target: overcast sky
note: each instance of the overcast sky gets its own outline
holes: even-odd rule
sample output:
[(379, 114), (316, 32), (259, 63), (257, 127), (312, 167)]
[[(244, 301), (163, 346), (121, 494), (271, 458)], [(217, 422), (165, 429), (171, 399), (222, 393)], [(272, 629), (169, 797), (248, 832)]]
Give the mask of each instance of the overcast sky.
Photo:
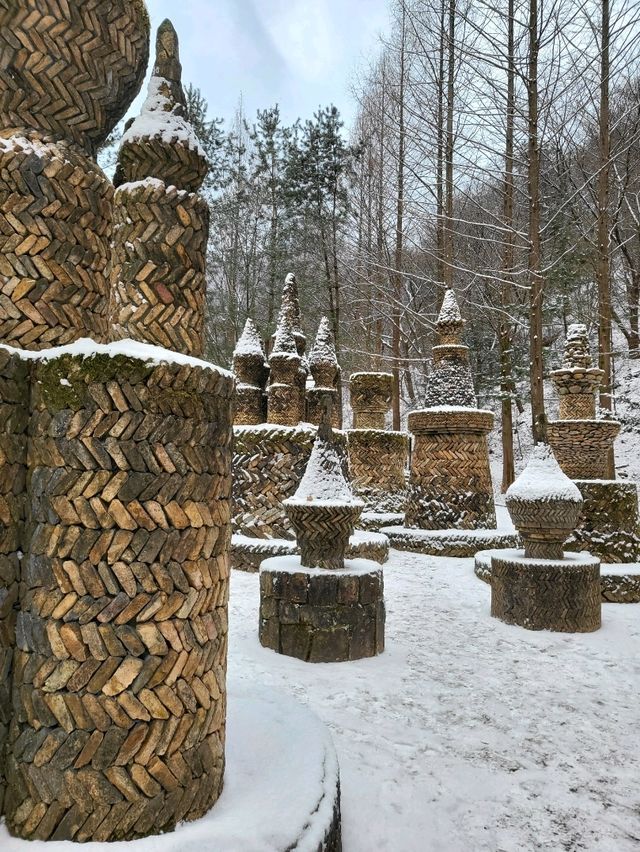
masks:
[(231, 120), (241, 95), (246, 115), (253, 119), (256, 109), (279, 104), (285, 123), (311, 116), (318, 106), (333, 103), (339, 108), (347, 124), (352, 120), (355, 108), (350, 89), (356, 73), (379, 49), (379, 34), (385, 30), (388, 18), (387, 0), (177, 0), (146, 0), (152, 22), (154, 44), (156, 28), (166, 16), (172, 20), (180, 37), (183, 80), (199, 87), (208, 101), (210, 115)]

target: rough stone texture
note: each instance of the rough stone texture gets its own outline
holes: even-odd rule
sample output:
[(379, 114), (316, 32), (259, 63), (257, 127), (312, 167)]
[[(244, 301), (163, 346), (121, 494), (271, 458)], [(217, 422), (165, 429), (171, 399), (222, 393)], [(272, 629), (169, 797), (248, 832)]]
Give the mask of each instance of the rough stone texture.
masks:
[(354, 493), (364, 501), (366, 510), (380, 513), (389, 512), (403, 512), (406, 498), (406, 471), (408, 459), (409, 443), (406, 433), (375, 430), (354, 429), (347, 432), (347, 443), (349, 459), (349, 470)]
[(294, 529), (303, 567), (322, 568), (330, 570), (343, 568), (349, 542), (363, 506), (337, 505), (316, 505), (310, 503), (295, 505), (290, 504), (285, 507)]
[[(612, 603), (640, 603), (640, 565), (636, 563), (616, 565), (607, 565), (601, 566), (600, 579), (600, 592), (602, 601)], [(500, 552), (496, 550), (487, 550), (476, 553), (475, 557), (474, 572), (478, 578), (487, 584), (491, 584), (492, 571), (491, 560), (494, 555), (499, 556)]]
[[(261, 539), (277, 538), (294, 539), (294, 532), (283, 506), (284, 500), (293, 496), (300, 483), (310, 457), (317, 431), (309, 426), (302, 424), (295, 427), (272, 426), (240, 427), (234, 429), (233, 490), (233, 532)], [(334, 433), (334, 439), (342, 449), (346, 469), (346, 442), (343, 433)]]
[(350, 394), (354, 429), (373, 430), (384, 430), (386, 417), (390, 409), (392, 398), (392, 387), (393, 379), (392, 374), (388, 373), (363, 372), (350, 375)]
[(153, 365), (125, 356), (87, 358), (66, 354), (45, 362), (32, 361), (27, 490), (27, 523), (21, 546), (24, 553), (18, 611), (5, 809), (8, 828), (23, 839), (126, 840), (171, 829), (180, 820), (201, 817), (220, 795), (224, 768), (225, 692), (230, 496), (232, 378), (217, 371), (183, 365)]
[(493, 414), (475, 409), (443, 411), (436, 409), (411, 412), (408, 421), (409, 429), (414, 436), (405, 524), (409, 527), (433, 530), (454, 528), (465, 529), (496, 528), (495, 508), (486, 436), (493, 426)]
[(279, 559), (264, 562), (260, 575), (261, 604), (260, 609), (259, 634), (261, 644), (280, 653), (310, 662), (338, 662), (375, 656), (384, 650), (384, 630), (385, 614), (382, 570), (373, 566), (371, 571), (354, 573), (346, 572), (306, 572), (301, 566), (300, 571), (278, 570)]
[(425, 401), (425, 407), (433, 407), (445, 404), (469, 407), (473, 409), (477, 407), (477, 399), (474, 388), (469, 363), (469, 347), (457, 344), (447, 344), (433, 347), (432, 351), (433, 363), (433, 369), (428, 379)]
[(92, 159), (96, 144), (101, 143), (127, 109), (143, 79), (148, 53), (148, 18), (142, 2), (91, 0), (64, 2), (60, 0), (27, 0), (5, 4), (0, 9), (3, 56), (0, 77), (0, 284), (0, 340), (25, 349), (41, 349), (87, 336), (103, 341), (107, 328), (108, 281), (107, 272), (111, 234), (113, 186)]
[[(232, 568), (250, 573), (257, 572), (265, 558), (288, 555), (299, 555), (299, 550), (295, 541), (279, 539), (250, 539), (233, 536), (231, 543), (231, 564)], [(358, 558), (369, 560), (383, 565), (389, 558), (389, 539), (384, 535), (372, 532), (366, 533), (357, 529), (350, 539), (346, 552), (346, 558), (350, 560)]]
[(314, 344), (309, 355), (309, 367), (315, 386), (306, 391), (306, 421), (318, 426), (322, 420), (327, 399), (330, 401), (332, 414), (332, 425), (338, 429), (342, 424), (341, 401), (339, 392), (340, 370), (336, 356), (334, 336), (328, 318), (324, 316), (321, 320)]
[(492, 556), (491, 615), (507, 623), (517, 625), (532, 630), (548, 630), (564, 632), (593, 632), (601, 627), (600, 564), (598, 559), (587, 555), (559, 560), (544, 560), (524, 559), (521, 551), (505, 551), (501, 556)]
[(309, 365), (305, 356), (306, 338), (302, 330), (297, 280), (295, 274), (289, 273), (285, 280), (276, 332), (273, 337), (273, 345), (269, 360), (270, 374), (268, 393), (268, 408), (267, 423), (293, 426), (305, 420), (306, 406), (305, 396)]
[(150, 94), (142, 109), (142, 128), (140, 135), (124, 136), (119, 155), (116, 183), (122, 183), (115, 196), (113, 258), (110, 307), (110, 334), (112, 339), (134, 339), (198, 357), (203, 353), (206, 254), (209, 228), (209, 208), (205, 200), (197, 194), (208, 170), (207, 158), (194, 138), (172, 138), (165, 125), (156, 126), (150, 119), (158, 115), (170, 115), (186, 133), (191, 129), (184, 119), (184, 105), (177, 35), (170, 22), (166, 20), (158, 30), (155, 64), (150, 84)]
[(566, 549), (572, 551), (587, 551), (599, 557), (603, 563), (632, 563), (640, 560), (640, 520), (638, 514), (638, 497), (635, 483), (612, 481), (600, 481), (578, 480), (576, 484), (584, 499), (582, 519), (565, 545)]
[(548, 424), (548, 438), (558, 462), (566, 475), (573, 479), (606, 479), (608, 475), (608, 453), (620, 428), (620, 422), (609, 420), (574, 420), (555, 421)]
[(248, 318), (233, 355), (233, 371), (237, 381), (236, 386), (236, 397), (234, 413), (234, 425), (256, 425), (265, 421), (265, 387), (268, 374), (268, 368), (264, 346), (257, 329), (252, 320)]
[[(144, 78), (149, 52), (149, 19), (144, 3), (139, 0), (70, 0), (22, 0), (2, 4), (0, 11), (0, 28), (3, 46), (3, 70), (0, 76), (0, 103), (4, 132), (7, 136), (34, 129), (38, 136), (66, 139), (91, 152), (102, 142), (124, 114), (138, 92)], [(52, 68), (55, 68), (55, 87), (52, 91)]]
[(479, 551), (489, 548), (517, 548), (521, 542), (518, 533), (491, 529), (467, 530), (448, 529), (444, 530), (427, 530), (411, 529), (400, 526), (382, 526), (381, 531), (389, 540), (390, 545), (395, 549), (420, 553), (427, 555), (466, 558), (472, 557)]
[(366, 531), (379, 532), (382, 528), (390, 526), (402, 526), (404, 522), (404, 512), (400, 513), (388, 512), (376, 512), (364, 511), (361, 516), (359, 522), (359, 528)]
[(198, 357), (202, 356), (205, 289), (206, 248), (209, 226), (209, 211), (206, 201), (200, 196), (155, 180), (150, 182), (126, 184), (115, 193), (112, 283), (110, 306), (110, 335), (112, 339), (130, 338)]
[(5, 768), (8, 731), (12, 712), (11, 691), (13, 655), (15, 646), (15, 630), (20, 578), (20, 549), (22, 545), (26, 512), (26, 474), (28, 417), (27, 402), (29, 393), (28, 364), (18, 356), (0, 348), (0, 641), (0, 816), (5, 812), (3, 806), (6, 787)]

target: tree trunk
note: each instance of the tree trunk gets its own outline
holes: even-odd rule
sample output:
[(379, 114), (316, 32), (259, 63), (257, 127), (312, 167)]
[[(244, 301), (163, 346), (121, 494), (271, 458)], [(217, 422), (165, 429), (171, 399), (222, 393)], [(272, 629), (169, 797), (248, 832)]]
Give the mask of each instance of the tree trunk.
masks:
[(392, 372), (393, 378), (392, 415), (393, 429), (399, 432), (401, 423), (400, 400), (401, 340), (401, 315), (403, 259), (404, 180), (405, 160), (405, 124), (404, 119), (405, 69), (406, 8), (403, 0), (402, 5), (402, 14), (400, 56), (398, 150), (396, 217), (394, 287), (394, 301), (392, 317)]

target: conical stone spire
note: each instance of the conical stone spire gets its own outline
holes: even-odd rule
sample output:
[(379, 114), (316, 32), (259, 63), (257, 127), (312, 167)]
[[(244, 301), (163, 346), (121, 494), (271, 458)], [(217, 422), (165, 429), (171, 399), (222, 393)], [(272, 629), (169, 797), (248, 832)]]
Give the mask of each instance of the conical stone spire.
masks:
[(438, 335), (440, 345), (450, 344), (459, 345), (459, 338), (465, 324), (463, 320), (455, 293), (450, 287), (445, 292), (441, 308), (436, 324), (436, 328)]
[(334, 388), (339, 367), (335, 349), (335, 342), (333, 332), (328, 318), (323, 316), (320, 323), (316, 337), (309, 356), (309, 362), (311, 373), (317, 387)]
[(468, 347), (460, 344), (460, 336), (465, 324), (454, 291), (447, 289), (436, 324), (438, 344), (433, 347), (433, 370), (429, 377), (425, 402), (427, 408), (450, 406), (477, 408), (477, 401), (468, 360)]
[(117, 172), (114, 182), (118, 185), (125, 182), (141, 181), (147, 178), (157, 178), (180, 189), (194, 192), (199, 189), (208, 171), (207, 157), (192, 126), (185, 117), (185, 98), (182, 86), (178, 39), (176, 32), (170, 21), (165, 20), (158, 30), (154, 71), (149, 83), (148, 93), (140, 114), (127, 128), (122, 139)]

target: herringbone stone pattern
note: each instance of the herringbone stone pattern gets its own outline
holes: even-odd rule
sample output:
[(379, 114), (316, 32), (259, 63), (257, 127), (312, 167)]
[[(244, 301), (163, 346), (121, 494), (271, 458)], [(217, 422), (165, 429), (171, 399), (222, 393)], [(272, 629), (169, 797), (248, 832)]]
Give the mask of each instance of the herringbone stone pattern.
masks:
[(147, 65), (149, 46), (149, 20), (143, 0), (18, 0), (4, 0), (0, 4), (0, 37), (3, 47), (0, 68), (0, 111), (5, 135), (33, 130), (44, 136), (70, 140), (91, 153), (102, 142), (124, 114), (140, 88)]
[(577, 480), (576, 484), (583, 498), (582, 517), (579, 525), (565, 545), (565, 549), (572, 551), (587, 551), (600, 558), (603, 563), (637, 563), (640, 559), (640, 519), (638, 513), (638, 495), (635, 483), (615, 481), (599, 481)]
[(28, 409), (28, 364), (16, 355), (0, 348), (0, 612), (0, 816), (2, 812), (6, 786), (5, 772), (7, 739), (12, 710), (11, 691), (13, 653), (15, 645), (15, 627), (20, 575), (20, 558), (26, 506), (26, 476)]
[(315, 505), (311, 503), (287, 504), (286, 510), (294, 528), (301, 556), (301, 566), (309, 568), (322, 568), (330, 570), (338, 570), (343, 568), (349, 541), (362, 510), (362, 505)]
[(564, 473), (571, 479), (609, 479), (608, 453), (620, 428), (620, 423), (612, 420), (580, 420), (576, 419), (555, 421), (548, 424), (548, 437), (555, 456)]
[(365, 511), (382, 512), (403, 512), (405, 507), (406, 493), (406, 474), (409, 446), (408, 437), (405, 433), (376, 430), (355, 429), (347, 431), (347, 440), (349, 460), (349, 468), (353, 490), (365, 503)]
[(393, 378), (390, 373), (380, 373), (369, 372), (352, 374), (350, 378), (350, 399), (353, 412), (353, 425), (355, 429), (378, 430), (384, 430), (386, 415), (390, 410), (392, 398)]
[(154, 179), (136, 184), (128, 184), (118, 189), (115, 196), (112, 283), (110, 307), (110, 332), (114, 340), (130, 338), (198, 357), (202, 355), (205, 289), (205, 257), (209, 223), (208, 205), (199, 195), (185, 192)]
[(526, 559), (519, 557), (512, 551), (506, 551), (504, 556), (493, 556), (491, 574), (491, 614), (505, 622), (533, 630), (549, 630), (563, 632), (593, 632), (601, 627), (601, 617), (600, 563), (597, 558), (586, 555), (579, 559), (559, 561)]
[(262, 426), (258, 428), (242, 427), (234, 429), (233, 490), (233, 532), (262, 539), (274, 538), (295, 539), (293, 530), (282, 504), (285, 499), (293, 496), (301, 480), (310, 457), (316, 433), (314, 429), (275, 427), (269, 429)]
[(495, 509), (489, 462), (486, 434), (481, 432), (457, 432), (450, 433), (439, 431), (415, 434), (411, 463), (410, 480), (405, 522), (406, 526), (433, 530), (450, 528), (469, 529), (496, 528)]
[(172, 829), (179, 820), (200, 818), (217, 799), (223, 786), (230, 495), (232, 378), (217, 371), (186, 365), (153, 365), (125, 356), (84, 358), (66, 355), (47, 362), (34, 362), (29, 437), (28, 522), (18, 616), (6, 807), (9, 830), (23, 838), (105, 841), (134, 838)]
[(139, 138), (134, 142), (128, 141), (121, 150), (119, 166), (129, 182), (143, 181), (150, 175), (158, 178), (168, 186), (176, 186), (191, 193), (197, 192), (206, 176), (208, 169), (208, 162), (203, 155), (177, 141), (169, 146), (161, 139), (154, 137)]
[(81, 151), (65, 143), (46, 143), (14, 137), (0, 138), (0, 340), (23, 349), (42, 349), (87, 337), (100, 341), (105, 340), (108, 302), (108, 267), (112, 229), (113, 187), (99, 167)]

